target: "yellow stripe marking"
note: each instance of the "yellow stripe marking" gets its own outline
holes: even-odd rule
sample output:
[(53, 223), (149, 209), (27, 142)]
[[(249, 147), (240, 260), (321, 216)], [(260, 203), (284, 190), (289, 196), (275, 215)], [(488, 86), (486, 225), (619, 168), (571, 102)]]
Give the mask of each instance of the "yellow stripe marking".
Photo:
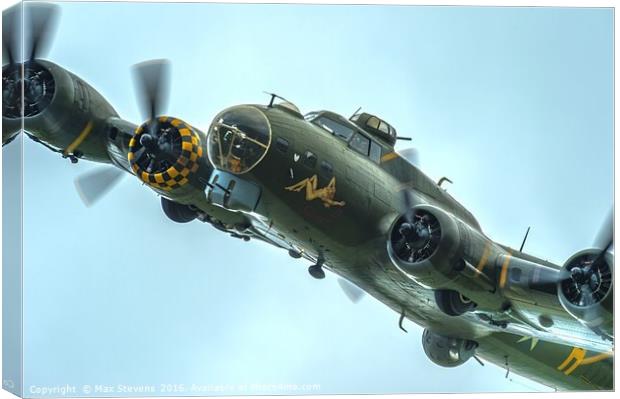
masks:
[[(569, 375), (576, 370), (580, 366), (593, 364), (611, 357), (614, 355), (613, 351), (602, 353), (586, 358), (586, 350), (574, 346), (568, 357), (556, 368), (560, 371), (563, 371), (565, 375)], [(572, 365), (568, 365), (573, 361), (574, 361)]]
[(508, 253), (506, 256), (504, 261), (502, 267), (500, 275), (500, 283), (499, 281), (500, 288), (504, 288), (505, 284), (506, 284), (508, 268), (511, 258), (511, 253)]
[[(564, 375), (570, 375), (584, 360), (586, 352), (585, 350), (581, 348), (574, 347), (568, 357), (556, 368), (560, 371), (564, 371)], [(574, 363), (569, 367), (568, 366), (574, 359)]]
[(595, 363), (606, 359), (614, 356), (613, 350), (609, 352), (603, 353), (590, 357), (584, 359), (580, 364), (581, 365), (587, 365)]
[(380, 162), (381, 160), (381, 163), (389, 161), (398, 157), (398, 154), (395, 152), (391, 152), (382, 156)]
[(483, 272), (482, 271), (486, 265), (487, 262), (490, 255), (490, 244), (487, 242), (485, 246), (484, 250), (479, 262), (476, 267), (476, 268), (479, 272)]
[(93, 125), (92, 120), (87, 123), (87, 124), (81, 132), (74, 140), (62, 153), (66, 156), (73, 153), (76, 148), (85, 140), (87, 136), (91, 133)]
[(188, 142), (182, 142), (182, 150), (190, 151), (191, 153), (192, 149), (192, 144)]

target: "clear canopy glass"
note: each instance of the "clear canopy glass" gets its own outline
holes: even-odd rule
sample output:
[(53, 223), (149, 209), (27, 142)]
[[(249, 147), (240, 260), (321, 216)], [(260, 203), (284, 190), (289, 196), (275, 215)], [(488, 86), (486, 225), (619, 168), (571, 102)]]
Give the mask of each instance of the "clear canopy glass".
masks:
[(216, 117), (210, 128), (208, 142), (208, 154), (210, 162), (217, 168), (236, 174), (246, 173), (256, 166), (266, 154), (271, 142), (271, 130), (269, 122), (264, 114), (258, 109), (252, 106), (237, 106), (224, 111)]

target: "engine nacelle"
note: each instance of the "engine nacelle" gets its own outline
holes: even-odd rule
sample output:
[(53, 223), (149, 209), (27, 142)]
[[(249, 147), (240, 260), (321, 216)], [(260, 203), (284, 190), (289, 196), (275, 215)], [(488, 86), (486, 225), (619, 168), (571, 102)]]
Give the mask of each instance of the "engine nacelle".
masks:
[[(23, 114), (24, 129), (37, 139), (69, 155), (75, 151), (79, 157), (101, 162), (110, 162), (106, 146), (107, 119), (118, 116), (111, 105), (90, 85), (72, 73), (51, 62), (37, 59), (23, 64), (6, 65), (3, 69), (3, 144), (12, 140), (21, 130), (21, 115)], [(23, 105), (21, 95), (22, 87), (24, 92)]]
[[(194, 180), (192, 186), (203, 187), (211, 174), (212, 169), (203, 155), (204, 134), (181, 120), (173, 117), (161, 116), (154, 120), (148, 121), (136, 128), (134, 135), (129, 141), (127, 158), (132, 171), (139, 179), (153, 188), (165, 194), (173, 191), (177, 191)], [(201, 172), (204, 182), (200, 183), (196, 181), (201, 177)]]
[(456, 276), (462, 256), (461, 243), (461, 235), (455, 218), (439, 208), (428, 205), (418, 205), (412, 209), (410, 217), (402, 216), (395, 221), (391, 228), (388, 243), (388, 254), (393, 263), (407, 275), (421, 285), (430, 288), (438, 288), (443, 287)]
[(560, 302), (566, 311), (593, 331), (613, 339), (613, 255), (608, 252), (602, 255), (600, 250), (592, 249), (587, 249), (577, 253), (567, 260), (562, 269), (562, 277), (558, 282), (558, 294)]
[(423, 348), (426, 354), (431, 361), (436, 364), (443, 367), (455, 367), (463, 364), (475, 355), (475, 351), (478, 346), (477, 342), (460, 338), (448, 337), (425, 329), (422, 336), (422, 340)]

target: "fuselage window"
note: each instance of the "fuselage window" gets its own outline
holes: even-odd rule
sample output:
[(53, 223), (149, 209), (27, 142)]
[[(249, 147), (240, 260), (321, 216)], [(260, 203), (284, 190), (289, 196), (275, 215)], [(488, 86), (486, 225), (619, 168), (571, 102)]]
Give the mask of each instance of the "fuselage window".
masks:
[(285, 139), (280, 137), (276, 141), (276, 148), (283, 153), (286, 153), (288, 150), (289, 146), (289, 142)]
[(320, 167), (320, 172), (321, 176), (328, 178), (331, 178), (333, 175), (333, 167), (329, 162), (323, 161), (322, 160)]
[(350, 143), (351, 148), (355, 149), (357, 151), (366, 156), (368, 156), (369, 152), (370, 140), (366, 137), (359, 133), (357, 133), (353, 138)]
[(382, 149), (380, 145), (373, 141), (371, 141), (370, 148), (370, 159), (377, 163), (380, 163), (380, 161), (382, 153)]
[(310, 151), (306, 151), (304, 154), (302, 162), (303, 162), (303, 164), (313, 169), (316, 165), (318, 160), (316, 155)]
[(342, 140), (348, 141), (354, 133), (354, 129), (345, 125), (339, 123), (333, 120), (323, 116), (323, 117), (316, 118), (313, 122)]

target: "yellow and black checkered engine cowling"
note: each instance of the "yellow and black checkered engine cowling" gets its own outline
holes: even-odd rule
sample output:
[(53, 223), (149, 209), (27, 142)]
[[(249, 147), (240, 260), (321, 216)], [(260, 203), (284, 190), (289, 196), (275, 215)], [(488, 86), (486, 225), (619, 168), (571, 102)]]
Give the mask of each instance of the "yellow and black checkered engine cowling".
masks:
[(187, 184), (192, 174), (197, 173), (199, 166), (199, 161), (203, 154), (202, 146), (200, 137), (193, 128), (179, 119), (163, 116), (157, 118), (158, 129), (168, 129), (169, 134), (173, 135), (175, 146), (174, 154), (176, 161), (163, 169), (149, 171), (147, 166), (148, 160), (143, 154), (144, 150), (140, 142), (141, 135), (148, 130), (149, 124), (154, 122), (147, 122), (136, 128), (134, 136), (129, 141), (128, 160), (132, 170), (137, 177), (153, 188), (165, 191), (171, 191)]

